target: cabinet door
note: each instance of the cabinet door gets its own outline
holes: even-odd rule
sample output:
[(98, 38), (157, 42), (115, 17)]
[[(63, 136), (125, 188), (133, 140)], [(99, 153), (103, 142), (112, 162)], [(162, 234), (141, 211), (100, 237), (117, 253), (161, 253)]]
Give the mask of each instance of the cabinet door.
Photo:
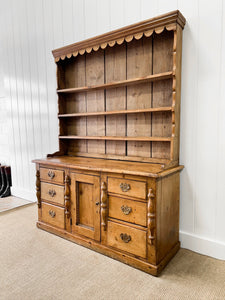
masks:
[(77, 233), (96, 240), (100, 242), (100, 178), (97, 176), (87, 175), (75, 173), (71, 173), (71, 208), (72, 228), (72, 232)]

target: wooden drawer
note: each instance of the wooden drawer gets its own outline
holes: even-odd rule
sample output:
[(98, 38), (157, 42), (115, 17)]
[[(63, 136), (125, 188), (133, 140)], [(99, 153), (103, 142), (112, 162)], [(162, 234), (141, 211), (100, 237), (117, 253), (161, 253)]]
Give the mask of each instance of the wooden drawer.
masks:
[(129, 180), (121, 178), (113, 178), (109, 177), (108, 180), (108, 192), (113, 193), (129, 196), (138, 198), (142, 199), (146, 199), (146, 182), (141, 181)]
[(64, 205), (64, 187), (62, 186), (52, 184), (41, 182), (41, 199), (54, 202), (54, 203)]
[(139, 256), (143, 258), (146, 258), (146, 232), (145, 230), (141, 230), (124, 225), (115, 223), (110, 221), (108, 221), (107, 237), (108, 245), (124, 251), (126, 251), (135, 255)]
[(109, 217), (115, 218), (118, 219), (143, 226), (146, 226), (146, 212), (147, 208), (146, 207), (146, 203), (141, 202), (137, 201), (120, 198), (112, 196), (109, 196)]
[(64, 208), (62, 208), (52, 205), (42, 202), (42, 215), (41, 217), (42, 221), (50, 224), (57, 227), (64, 229)]
[(50, 181), (54, 183), (64, 184), (64, 172), (63, 170), (59, 170), (44, 168), (40, 168), (40, 179), (44, 181), (46, 181), (44, 180)]

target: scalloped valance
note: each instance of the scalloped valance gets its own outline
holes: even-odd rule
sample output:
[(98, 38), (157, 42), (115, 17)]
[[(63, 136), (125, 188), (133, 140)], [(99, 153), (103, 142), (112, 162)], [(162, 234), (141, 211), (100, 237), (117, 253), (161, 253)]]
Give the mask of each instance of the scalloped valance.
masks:
[(154, 33), (159, 34), (165, 30), (172, 31), (176, 30), (177, 25), (184, 27), (186, 21), (182, 14), (178, 10), (170, 13), (162, 15), (159, 17), (151, 19), (129, 26), (92, 38), (70, 45), (57, 49), (53, 50), (52, 52), (56, 62), (63, 60), (67, 57), (68, 58), (75, 57), (79, 54), (82, 55), (85, 53), (89, 53), (92, 51), (98, 51), (99, 48), (104, 49), (108, 46), (112, 47), (116, 44), (120, 45), (125, 42), (130, 42), (134, 39), (139, 40), (144, 36), (149, 37)]

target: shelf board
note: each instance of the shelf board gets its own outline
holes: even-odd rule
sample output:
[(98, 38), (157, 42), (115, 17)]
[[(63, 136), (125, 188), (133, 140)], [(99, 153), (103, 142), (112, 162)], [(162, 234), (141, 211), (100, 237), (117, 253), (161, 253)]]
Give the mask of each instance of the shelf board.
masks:
[(89, 112), (79, 113), (63, 114), (59, 114), (58, 117), (60, 118), (77, 117), (94, 116), (109, 115), (126, 114), (143, 113), (154, 112), (158, 112), (173, 111), (173, 108), (171, 107), (159, 107), (155, 108), (140, 109), (126, 110), (118, 110), (114, 111), (98, 112)]
[(82, 136), (68, 135), (66, 136), (59, 136), (59, 139), (71, 139), (78, 140), (82, 139), (87, 140), (105, 140), (124, 141), (142, 141), (146, 142), (150, 141), (161, 142), (170, 142), (172, 141), (172, 137), (145, 137), (147, 136), (141, 137), (137, 136), (132, 137), (122, 136)]
[(172, 78), (173, 74), (172, 70), (171, 72), (167, 72), (151, 75), (145, 77), (130, 79), (125, 80), (121, 81), (113, 82), (100, 85), (90, 86), (78, 87), (74, 88), (60, 89), (57, 90), (58, 93), (73, 93), (89, 91), (93, 90), (106, 89), (114, 88), (119, 87), (126, 86), (134, 84), (138, 84), (147, 82), (151, 82), (155, 81), (168, 79)]

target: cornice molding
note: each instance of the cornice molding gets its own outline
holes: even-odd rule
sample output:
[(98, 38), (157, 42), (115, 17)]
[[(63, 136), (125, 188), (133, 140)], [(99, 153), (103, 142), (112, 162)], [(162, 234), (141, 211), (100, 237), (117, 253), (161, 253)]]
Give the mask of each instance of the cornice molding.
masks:
[(68, 58), (75, 57), (79, 54), (82, 55), (85, 53), (89, 53), (92, 51), (98, 51), (99, 48), (104, 49), (108, 46), (112, 47), (116, 44), (121, 44), (125, 41), (130, 42), (134, 39), (140, 39), (143, 35), (147, 37), (151, 36), (154, 32), (159, 35), (165, 29), (169, 31), (176, 30), (178, 24), (183, 29), (186, 21), (181, 12), (177, 10), (172, 12), (153, 18), (131, 25), (109, 32), (104, 34), (69, 45), (64, 47), (53, 50), (52, 52), (56, 62), (63, 60), (67, 57)]

